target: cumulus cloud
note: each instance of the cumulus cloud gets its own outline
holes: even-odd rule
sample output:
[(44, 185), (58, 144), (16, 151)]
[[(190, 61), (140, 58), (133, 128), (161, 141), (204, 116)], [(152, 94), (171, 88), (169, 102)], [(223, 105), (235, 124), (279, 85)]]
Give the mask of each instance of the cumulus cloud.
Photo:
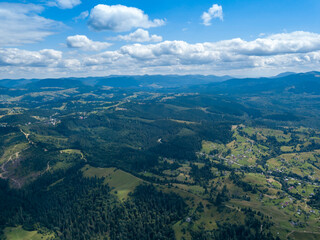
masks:
[(259, 38), (255, 40), (251, 41), (245, 41), (239, 38), (209, 44), (210, 46), (222, 50), (232, 52), (236, 54), (258, 56), (277, 55), (281, 54), (302, 53), (311, 52), (320, 49), (320, 35), (315, 33), (306, 32), (300, 31), (296, 31), (298, 32), (288, 33), (274, 34), (263, 38)]
[(62, 59), (62, 52), (50, 49), (45, 49), (38, 51), (30, 51), (22, 50), (15, 48), (0, 48), (0, 66), (7, 66), (30, 67), (45, 67), (54, 66), (58, 64)]
[(240, 39), (234, 39), (216, 42), (210, 42), (191, 44), (184, 41), (167, 41), (155, 44), (144, 45), (140, 44), (136, 44), (124, 46), (118, 51), (122, 54), (128, 56), (140, 63), (151, 66), (189, 66), (192, 68), (197, 68), (202, 65), (215, 70), (227, 70), (255, 68), (280, 67), (291, 67), (295, 66), (297, 69), (303, 66), (309, 66), (319, 64), (320, 42), (320, 34), (305, 32), (294, 32), (292, 33), (274, 34), (265, 38), (261, 38), (251, 41), (247, 41)]
[(305, 66), (319, 63), (320, 41), (320, 35), (306, 32), (295, 32), (287, 34), (277, 34), (269, 36), (265, 38), (260, 38), (253, 41), (247, 41), (240, 39), (234, 39), (217, 42), (208, 42), (204, 43), (190, 44), (184, 41), (167, 41), (155, 44), (144, 45), (140, 44), (127, 45), (120, 48), (119, 53), (136, 60), (139, 65), (148, 66), (153, 69), (156, 66), (166, 66), (171, 69), (183, 66), (192, 69), (197, 69), (202, 66), (205, 66), (212, 71), (228, 71), (238, 69), (253, 69), (275, 67), (294, 67), (300, 68), (305, 65)]
[(167, 65), (171, 65), (174, 58), (177, 65), (178, 64), (202, 64), (221, 60), (222, 53), (218, 50), (211, 49), (206, 43), (190, 44), (184, 41), (167, 41), (156, 44), (151, 44), (147, 45), (137, 44), (129, 45), (121, 47), (120, 52), (125, 55), (141, 60), (155, 60), (155, 62), (161, 60), (163, 65), (165, 60), (170, 60)]
[(78, 48), (87, 51), (99, 51), (103, 49), (107, 48), (112, 45), (111, 44), (107, 42), (103, 42), (95, 41), (90, 40), (87, 36), (83, 35), (74, 35), (76, 36), (71, 36), (67, 37), (67, 46), (70, 48)]
[(89, 27), (95, 31), (99, 31), (108, 30), (118, 32), (130, 31), (131, 29), (140, 27), (145, 28), (156, 27), (164, 25), (166, 21), (159, 19), (149, 20), (149, 17), (141, 10), (137, 8), (120, 5), (107, 5), (99, 4), (92, 9), (90, 13), (90, 17), (88, 23)]
[(38, 69), (42, 66), (48, 66), (44, 70), (50, 69), (57, 73), (63, 71), (68, 75), (85, 74), (89, 75), (126, 74), (180, 73), (185, 74), (189, 73), (196, 74), (231, 74), (233, 73), (240, 74), (244, 72), (262, 72), (266, 74), (273, 70), (275, 74), (280, 69), (283, 71), (301, 71), (320, 70), (320, 34), (299, 31), (299, 32), (275, 34), (250, 41), (246, 41), (238, 38), (216, 42), (208, 42), (191, 44), (184, 41), (166, 41), (158, 43), (143, 44), (137, 43), (123, 46), (117, 50), (107, 51), (96, 54), (84, 54), (73, 56), (68, 55), (63, 57), (61, 52), (50, 50), (44, 50), (37, 52), (33, 52), (14, 49), (0, 49), (0, 72), (10, 72), (10, 68), (15, 74), (26, 66)]
[(206, 26), (210, 26), (211, 24), (211, 20), (215, 18), (220, 18), (218, 19), (223, 20), (223, 11), (222, 6), (221, 6), (217, 4), (213, 4), (211, 8), (207, 11), (209, 12), (203, 12), (202, 16), (203, 24)]
[(4, 3), (0, 3), (0, 46), (14, 46), (23, 44), (28, 43), (33, 43), (41, 41), (46, 37), (55, 33), (53, 31), (64, 24), (39, 16), (39, 14), (44, 10), (41, 6), (30, 4), (22, 4)]
[(139, 28), (134, 32), (127, 35), (118, 35), (117, 37), (113, 38), (110, 39), (114, 40), (117, 40), (131, 42), (160, 42), (162, 41), (162, 37), (157, 35), (150, 35), (148, 31), (144, 30)]
[(58, 7), (62, 9), (70, 9), (75, 7), (76, 6), (81, 4), (81, 0), (54, 0), (56, 1), (51, 1), (49, 2), (49, 6), (54, 6)]

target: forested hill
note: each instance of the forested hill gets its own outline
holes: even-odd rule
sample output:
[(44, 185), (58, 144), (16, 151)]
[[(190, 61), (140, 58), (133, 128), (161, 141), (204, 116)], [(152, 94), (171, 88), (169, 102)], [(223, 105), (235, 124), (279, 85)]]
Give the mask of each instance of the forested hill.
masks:
[(92, 78), (13, 80), (0, 80), (0, 239), (67, 239), (146, 239), (229, 240), (319, 239), (320, 202), (320, 106), (318, 72), (301, 74), (285, 74), (271, 78), (251, 79), (232, 79), (209, 76), (116, 76), (104, 78)]
[(320, 72), (309, 72), (307, 73), (291, 74), (289, 73), (270, 78), (256, 78), (234, 79), (227, 80), (223, 82), (217, 83), (213, 83), (205, 85), (199, 86), (194, 86), (192, 90), (206, 91), (204, 92), (224, 93), (233, 95), (248, 94), (270, 93), (275, 94), (283, 93), (308, 94), (313, 94), (315, 95), (320, 94)]
[(269, 113), (264, 116), (263, 119), (268, 119), (298, 122), (300, 125), (302, 120), (306, 125), (314, 127), (320, 127), (319, 123), (320, 109), (320, 72), (309, 72), (296, 74), (287, 73), (271, 78), (259, 78), (231, 79), (226, 81), (201, 85), (189, 86), (190, 91), (194, 92), (198, 92), (202, 94), (217, 95), (229, 97), (239, 102), (258, 109), (263, 112), (268, 111)]

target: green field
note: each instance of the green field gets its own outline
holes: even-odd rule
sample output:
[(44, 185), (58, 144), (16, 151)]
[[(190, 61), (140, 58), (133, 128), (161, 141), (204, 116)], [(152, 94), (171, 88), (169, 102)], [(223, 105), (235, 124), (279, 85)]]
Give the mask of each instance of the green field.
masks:
[(23, 227), (20, 226), (18, 227), (9, 227), (5, 228), (4, 233), (7, 240), (47, 240), (54, 239), (54, 235), (50, 234), (41, 234), (36, 231), (27, 231), (21, 228)]
[[(8, 239), (50, 239), (51, 235), (42, 235), (42, 231), (51, 231), (60, 239), (97, 239), (105, 237), (124, 239), (137, 228), (139, 233), (162, 234), (180, 239), (208, 239), (221, 230), (245, 229), (252, 240), (262, 232), (283, 239), (319, 239), (320, 207), (320, 159), (319, 104), (313, 106), (310, 101), (305, 101), (306, 93), (286, 99), (292, 92), (286, 90), (285, 95), (260, 93), (244, 96), (237, 91), (231, 93), (213, 94), (209, 91), (203, 94), (201, 88), (195, 87), (197, 91), (177, 92), (175, 87), (166, 92), (164, 86), (160, 92), (155, 89), (147, 90), (150, 83), (143, 83), (141, 89), (134, 88), (108, 87), (107, 78), (92, 78), (89, 82), (98, 86), (82, 84), (76, 81), (67, 87), (60, 86), (54, 87), (44, 85), (56, 83), (47, 78), (40, 88), (27, 88), (7, 89), (0, 110), (0, 200), (4, 199), (5, 204), (0, 204), (0, 229)], [(36, 231), (26, 231), (31, 225)], [(163, 227), (166, 221), (168, 228)]]
[(112, 193), (116, 194), (120, 200), (125, 200), (130, 192), (133, 192), (136, 187), (144, 181), (128, 173), (118, 169), (114, 168), (97, 168), (91, 167), (87, 165), (82, 169), (83, 171), (83, 175), (86, 177), (92, 177), (105, 178), (104, 183), (109, 185), (112, 190)]
[(313, 240), (320, 240), (320, 234), (318, 233), (304, 232), (294, 231), (287, 236), (294, 240), (306, 240), (304, 239)]

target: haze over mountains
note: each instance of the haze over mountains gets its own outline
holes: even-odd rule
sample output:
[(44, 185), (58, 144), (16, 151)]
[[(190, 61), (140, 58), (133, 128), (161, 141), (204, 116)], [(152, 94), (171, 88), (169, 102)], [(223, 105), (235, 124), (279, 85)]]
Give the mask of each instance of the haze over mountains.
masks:
[[(57, 101), (59, 99), (68, 99), (85, 94), (88, 100), (92, 96), (98, 97), (101, 94), (120, 92), (134, 92), (145, 91), (157, 93), (179, 92), (190, 93), (197, 93), (203, 95), (214, 95), (227, 97), (235, 101), (255, 108), (259, 112), (268, 110), (268, 115), (261, 115), (262, 118), (283, 118), (295, 122), (307, 124), (309, 126), (320, 126), (316, 119), (319, 119), (320, 113), (320, 72), (308, 72), (306, 73), (284, 73), (274, 77), (268, 78), (250, 78), (238, 79), (227, 76), (218, 77), (214, 76), (190, 75), (183, 76), (175, 75), (114, 76), (102, 77), (74, 78), (40, 79), (0, 80), (1, 94), (1, 99), (8, 101), (16, 101), (17, 97), (21, 100), (28, 99), (30, 100), (36, 96), (38, 100), (43, 99), (43, 101)], [(46, 92), (53, 95), (52, 100), (46, 96)]]
[(308, 92), (306, 93), (316, 92), (320, 89), (319, 86), (320, 72), (314, 72), (298, 73), (286, 72), (270, 78), (265, 77), (257, 78), (236, 78), (229, 76), (218, 76), (210, 75), (206, 76), (202, 75), (155, 75), (119, 76), (96, 77), (78, 78), (29, 79), (4, 79), (0, 80), (0, 86), (7, 88), (33, 88), (56, 87), (78, 87), (87, 85), (90, 86), (106, 86), (120, 88), (138, 88), (140, 87), (152, 89), (189, 87), (196, 88), (197, 85), (201, 85), (199, 89), (206, 89), (212, 91), (234, 92), (265, 91), (271, 90), (282, 91), (286, 90), (299, 93)]
[(57, 86), (61, 86), (62, 82), (66, 82), (67, 85), (69, 81), (75, 80), (81, 82), (85, 85), (96, 86), (125, 87), (125, 88), (132, 87), (148, 87), (152, 88), (171, 87), (176, 87), (187, 86), (197, 84), (204, 84), (214, 82), (219, 82), (233, 78), (229, 76), (214, 76), (192, 75), (186, 75), (182, 76), (176, 75), (145, 75), (143, 76), (116, 76), (98, 77), (76, 78), (68, 78), (46, 79), (20, 79), (16, 80), (6, 79), (0, 80), (0, 86), (5, 87), (28, 87), (40, 85)]

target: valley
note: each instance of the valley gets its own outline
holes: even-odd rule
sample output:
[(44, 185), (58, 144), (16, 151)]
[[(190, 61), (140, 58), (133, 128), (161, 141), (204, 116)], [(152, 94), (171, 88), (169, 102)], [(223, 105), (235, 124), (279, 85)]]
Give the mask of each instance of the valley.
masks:
[[(155, 89), (150, 84), (160, 85), (164, 80), (138, 84), (140, 77), (119, 86), (108, 79), (89, 85), (83, 80), (69, 80), (59, 81), (54, 79), (36, 80), (8, 87), (2, 82), (5, 89), (1, 92), (0, 115), (0, 196), (3, 200), (0, 204), (0, 239), (120, 239), (132, 239), (134, 235), (145, 239), (223, 239), (241, 236), (250, 239), (320, 239), (320, 124), (317, 85), (300, 92), (297, 88), (288, 88), (288, 77), (278, 77), (276, 89), (261, 89), (261, 85), (253, 86), (250, 80), (229, 80), (199, 85), (189, 84), (183, 87), (171, 83)], [(300, 84), (306, 78), (310, 79), (317, 73), (307, 73), (303, 75), (292, 75), (290, 84)], [(235, 82), (241, 86), (238, 90), (229, 86)], [(258, 82), (264, 86), (263, 79)]]

